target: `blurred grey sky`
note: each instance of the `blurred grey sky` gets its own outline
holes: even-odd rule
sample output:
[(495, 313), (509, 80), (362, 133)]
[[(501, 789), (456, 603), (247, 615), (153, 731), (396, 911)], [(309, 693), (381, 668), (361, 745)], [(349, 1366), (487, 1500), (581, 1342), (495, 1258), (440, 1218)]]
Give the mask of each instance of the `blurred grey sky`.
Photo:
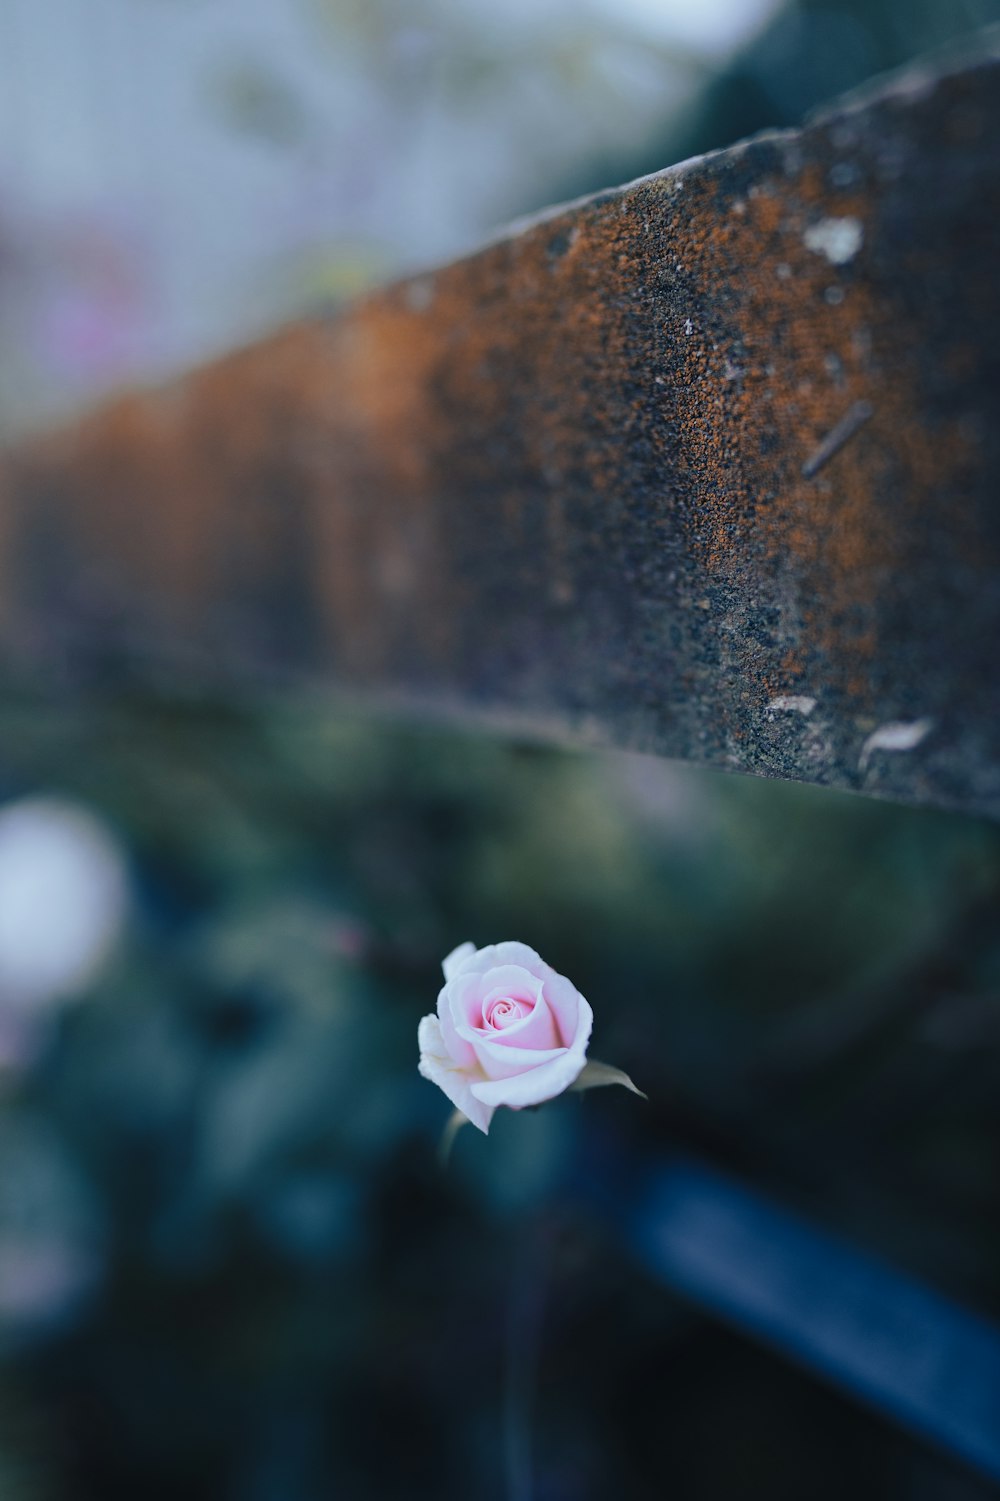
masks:
[(341, 295), (405, 269), (459, 254), (504, 220), (542, 205), (591, 153), (634, 150), (688, 101), (707, 71), (762, 23), (774, 0), (504, 0), (114, 0), (4, 0), (0, 8), (0, 429), (83, 402), (128, 379), (171, 370), (254, 334), (322, 296)]

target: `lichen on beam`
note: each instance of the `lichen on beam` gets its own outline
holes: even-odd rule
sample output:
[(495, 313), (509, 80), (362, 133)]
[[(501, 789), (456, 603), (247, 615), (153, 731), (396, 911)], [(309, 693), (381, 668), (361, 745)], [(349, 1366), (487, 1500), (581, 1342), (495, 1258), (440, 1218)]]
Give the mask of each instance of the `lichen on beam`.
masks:
[(75, 424), (11, 450), (0, 470), (0, 643), (6, 668), (57, 690), (75, 675), (225, 689), (297, 681), (722, 767), (997, 815), (1000, 809), (1000, 64), (989, 49), (941, 71), (917, 69), (829, 110), (801, 131), (764, 136), (538, 217), (462, 261), (380, 291), (334, 315), (300, 323), (157, 390), (130, 395)]

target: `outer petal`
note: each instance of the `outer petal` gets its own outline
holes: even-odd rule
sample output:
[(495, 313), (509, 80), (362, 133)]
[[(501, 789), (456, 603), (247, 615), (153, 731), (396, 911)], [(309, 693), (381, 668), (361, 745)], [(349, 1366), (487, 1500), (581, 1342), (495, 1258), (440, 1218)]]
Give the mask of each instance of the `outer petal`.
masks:
[(491, 996), (498, 993), (534, 1002), (538, 999), (543, 987), (543, 979), (523, 966), (507, 964), (496, 966), (483, 974), (482, 979), (484, 1002)]
[(446, 1053), (461, 1067), (475, 1067), (475, 1055), (471, 1044), (472, 1030), (463, 1022), (466, 1009), (464, 1002), (468, 999), (471, 1009), (479, 1011), (478, 989), (482, 982), (479, 976), (459, 976), (445, 984), (438, 997), (437, 1008)]
[(569, 1050), (574, 1053), (579, 1052), (581, 1057), (585, 1060), (593, 1026), (593, 1011), (587, 1000), (578, 993), (578, 1010), (576, 1034), (569, 1046)]
[[(544, 994), (555, 1021), (559, 1039), (565, 1047), (572, 1046), (590, 1008), (571, 981), (553, 970), (545, 977)], [(592, 1012), (589, 1019), (592, 1025)]]
[(507, 1034), (501, 1033), (475, 1041), (474, 1050), (479, 1067), (477, 1072), (481, 1078), (494, 1079), (504, 1079), (531, 1071), (540, 1065), (566, 1054), (568, 1050), (559, 1047), (547, 1049), (523, 1049), (508, 1045), (502, 1040)]
[(447, 1056), (438, 1018), (432, 1014), (421, 1019), (418, 1029), (420, 1056), (418, 1068), (421, 1075), (437, 1085), (464, 1115), (485, 1134), (488, 1130), (494, 1108), (489, 1102), (481, 1102), (472, 1094), (472, 1085), (480, 1075), (462, 1070)]
[(482, 973), (502, 965), (510, 964), (519, 966), (540, 977), (544, 977), (551, 973), (551, 969), (530, 946), (516, 941), (506, 941), (493, 945), (488, 945), (475, 951), (471, 957), (462, 961), (462, 971)]
[(510, 1077), (471, 1083), (471, 1092), (478, 1101), (493, 1107), (503, 1105), (515, 1110), (542, 1103), (566, 1091), (575, 1081), (584, 1066), (585, 1059), (571, 1050), (561, 1050), (555, 1058), (537, 1067)]
[(443, 961), (442, 965), (445, 981), (450, 981), (464, 966), (467, 961), (475, 955), (476, 951), (473, 942), (467, 941), (456, 947)]

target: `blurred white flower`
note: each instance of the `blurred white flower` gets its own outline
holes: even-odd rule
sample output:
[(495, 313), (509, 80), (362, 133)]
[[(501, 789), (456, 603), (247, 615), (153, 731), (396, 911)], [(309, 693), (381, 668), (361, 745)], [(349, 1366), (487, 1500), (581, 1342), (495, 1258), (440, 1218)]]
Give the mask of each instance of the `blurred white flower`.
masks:
[(0, 1016), (40, 1012), (80, 991), (93, 977), (121, 931), (128, 891), (124, 854), (110, 831), (84, 808), (69, 801), (46, 797), (29, 797), (13, 803), (0, 811)]

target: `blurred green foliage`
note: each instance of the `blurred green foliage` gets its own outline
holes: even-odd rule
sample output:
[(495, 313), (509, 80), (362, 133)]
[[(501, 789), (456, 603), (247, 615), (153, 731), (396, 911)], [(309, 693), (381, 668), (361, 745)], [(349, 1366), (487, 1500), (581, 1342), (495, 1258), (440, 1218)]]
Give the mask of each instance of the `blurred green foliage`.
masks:
[[(0, 1203), (0, 1265), (35, 1266), (35, 1281), (0, 1298), (19, 1400), (57, 1441), (58, 1471), (82, 1497), (169, 1496), (469, 1496), (465, 1475), (486, 1467), (475, 1495), (502, 1496), (502, 1377), (509, 1304), (525, 1248), (538, 1243), (544, 1326), (535, 1444), (540, 1497), (654, 1496), (675, 1472), (686, 1498), (719, 1494), (836, 1496), (865, 1476), (872, 1495), (979, 1495), (974, 1485), (672, 1302), (629, 1267), (609, 1225), (590, 1220), (566, 1191), (606, 1138), (635, 1159), (677, 1145), (703, 1153), (985, 1310), (999, 1310), (996, 1068), (1000, 1034), (1000, 831), (980, 823), (787, 786), (724, 778), (629, 755), (588, 756), (287, 703), (226, 710), (207, 704), (7, 704), (1, 723), (6, 794), (56, 790), (97, 809), (127, 847), (132, 873), (132, 916), (114, 956), (86, 997), (67, 1007), (35, 1061), (6, 1079)], [(651, 1096), (648, 1107), (617, 1091), (564, 1099), (537, 1112), (499, 1113), (489, 1139), (463, 1132), (446, 1175), (434, 1157), (448, 1102), (416, 1074), (416, 1020), (434, 1005), (443, 953), (464, 939), (524, 938), (575, 980), (596, 1008), (594, 1053), (624, 1065)], [(707, 1454), (708, 1421), (731, 1433), (731, 1457)], [(841, 1435), (817, 1479), (811, 1445)]]

